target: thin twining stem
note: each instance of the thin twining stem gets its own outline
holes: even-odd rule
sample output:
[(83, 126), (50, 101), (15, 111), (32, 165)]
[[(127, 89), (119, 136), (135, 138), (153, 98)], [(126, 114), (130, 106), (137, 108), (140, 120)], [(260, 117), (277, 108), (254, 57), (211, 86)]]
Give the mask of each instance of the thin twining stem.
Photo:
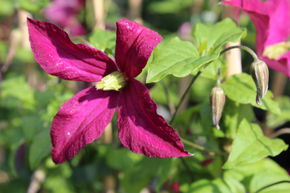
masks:
[(259, 189), (255, 192), (253, 193), (258, 193), (266, 189), (275, 185), (281, 184), (284, 183), (290, 183), (290, 181), (288, 180), (281, 180), (283, 181), (279, 181), (265, 186)]
[(172, 124), (175, 119), (176, 116), (178, 111), (179, 111), (180, 107), (184, 100), (190, 90), (191, 87), (195, 81), (199, 76), (201, 73), (201, 71), (199, 71), (192, 79), (190, 82), (188, 86), (181, 97), (174, 113), (169, 123), (170, 124)]
[(250, 54), (251, 54), (251, 56), (255, 59), (253, 60), (258, 60), (258, 57), (256, 53), (250, 48), (246, 46), (240, 45), (234, 45), (236, 46), (231, 46), (224, 49), (220, 52), (220, 55), (224, 54), (226, 51), (237, 48), (242, 49), (246, 51)]
[(171, 117), (175, 111), (175, 108), (173, 104), (171, 103), (170, 98), (169, 92), (167, 86), (163, 83), (165, 82), (160, 82), (162, 87), (163, 87), (164, 93), (165, 93), (166, 101), (170, 114)]
[(212, 156), (217, 155), (222, 155), (222, 153), (220, 152), (216, 152), (206, 148), (202, 146), (192, 142), (183, 138), (181, 138), (183, 143), (188, 145), (192, 147), (201, 151), (207, 152), (208, 154)]
[(282, 129), (281, 129), (273, 133), (273, 134), (269, 137), (274, 138), (284, 134), (290, 134), (290, 128), (284, 128)]

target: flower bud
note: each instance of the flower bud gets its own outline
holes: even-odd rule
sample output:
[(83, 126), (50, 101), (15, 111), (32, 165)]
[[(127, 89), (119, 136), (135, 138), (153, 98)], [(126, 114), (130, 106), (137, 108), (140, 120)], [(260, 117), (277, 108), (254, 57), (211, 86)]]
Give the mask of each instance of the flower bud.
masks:
[(217, 129), (220, 129), (219, 124), (219, 122), (221, 118), (225, 102), (225, 94), (223, 89), (218, 85), (219, 86), (214, 87), (211, 92), (211, 103), (212, 115), (212, 119), (213, 123)]
[(266, 94), (268, 89), (269, 75), (269, 71), (267, 66), (265, 62), (261, 60), (255, 60), (252, 64), (252, 75), (256, 85), (257, 89), (256, 103), (259, 105), (261, 105), (261, 100)]

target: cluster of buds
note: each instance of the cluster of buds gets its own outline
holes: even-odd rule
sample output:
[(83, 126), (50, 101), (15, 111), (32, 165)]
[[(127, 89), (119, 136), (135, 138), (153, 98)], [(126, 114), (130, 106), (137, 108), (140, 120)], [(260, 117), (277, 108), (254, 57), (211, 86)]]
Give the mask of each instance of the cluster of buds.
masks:
[(261, 102), (262, 98), (266, 95), (268, 89), (269, 75), (269, 71), (267, 66), (265, 62), (261, 60), (257, 59), (255, 59), (251, 66), (252, 70), (252, 76), (255, 82), (257, 89), (256, 103), (259, 105), (261, 105), (262, 101)]
[(211, 101), (212, 119), (213, 123), (217, 129), (220, 129), (219, 122), (222, 116), (222, 114), (224, 107), (225, 101), (226, 99), (225, 94), (223, 89), (220, 85), (220, 78), (219, 76), (217, 83), (217, 84), (213, 89), (212, 87), (211, 96)]
[[(252, 76), (255, 82), (257, 90), (256, 101), (257, 104), (260, 105), (262, 104), (262, 99), (266, 94), (268, 89), (269, 77), (269, 71), (266, 63), (258, 58), (254, 51), (247, 47), (245, 46), (239, 45), (237, 46), (232, 46), (225, 49), (221, 52), (221, 54), (231, 49), (236, 48), (244, 49), (245, 50), (253, 56), (254, 60), (254, 61), (251, 65), (252, 72)], [(220, 72), (219, 70), (218, 75), (217, 85), (212, 89), (211, 94), (211, 103), (212, 117), (213, 123), (217, 129), (220, 129), (219, 124), (220, 119), (221, 119), (224, 106), (226, 97), (224, 91), (220, 85), (221, 83)]]

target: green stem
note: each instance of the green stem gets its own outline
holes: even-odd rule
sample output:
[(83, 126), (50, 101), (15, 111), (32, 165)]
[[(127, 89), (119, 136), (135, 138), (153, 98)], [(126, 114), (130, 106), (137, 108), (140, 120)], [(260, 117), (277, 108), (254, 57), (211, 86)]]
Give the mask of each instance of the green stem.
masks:
[(213, 151), (202, 146), (194, 143), (190, 141), (183, 138), (181, 138), (183, 143), (188, 145), (192, 147), (201, 151), (203, 151), (209, 153), (209, 155), (213, 156), (214, 155), (222, 155), (222, 153)]
[(220, 52), (220, 55), (224, 54), (226, 51), (237, 48), (242, 49), (248, 52), (254, 59), (254, 60), (258, 60), (258, 57), (256, 53), (250, 48), (246, 46), (241, 45), (237, 45), (235, 46), (231, 46), (224, 49)]
[(272, 186), (284, 183), (290, 183), (290, 181), (288, 180), (281, 180), (283, 181), (279, 181), (265, 186), (259, 189), (255, 192), (253, 193), (258, 193)]
[(167, 86), (163, 83), (165, 82), (161, 82), (161, 84), (163, 88), (165, 94), (167, 106), (169, 110), (171, 116), (174, 114), (172, 113), (176, 111), (174, 110), (172, 110), (171, 105), (169, 92)]
[(172, 124), (175, 119), (176, 116), (178, 111), (179, 111), (181, 105), (187, 95), (190, 90), (191, 87), (195, 81), (199, 76), (201, 73), (201, 71), (199, 71), (192, 79), (188, 86), (184, 92), (181, 98), (180, 99), (175, 111), (169, 123), (170, 124)]

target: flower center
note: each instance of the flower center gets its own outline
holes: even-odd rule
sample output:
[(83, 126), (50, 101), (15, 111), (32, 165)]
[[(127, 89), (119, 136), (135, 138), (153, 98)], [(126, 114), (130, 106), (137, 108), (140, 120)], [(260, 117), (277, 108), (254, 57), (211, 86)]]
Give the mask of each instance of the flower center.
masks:
[(266, 47), (263, 53), (263, 56), (265, 56), (271, 59), (277, 59), (281, 57), (283, 55), (288, 51), (290, 50), (290, 43), (289, 41), (287, 42), (283, 42), (269, 46)]
[(101, 79), (101, 81), (96, 83), (95, 86), (98, 90), (106, 90), (104, 91), (113, 90), (118, 91), (125, 86), (126, 81), (124, 75), (120, 72), (116, 71), (109, 74), (107, 75)]

